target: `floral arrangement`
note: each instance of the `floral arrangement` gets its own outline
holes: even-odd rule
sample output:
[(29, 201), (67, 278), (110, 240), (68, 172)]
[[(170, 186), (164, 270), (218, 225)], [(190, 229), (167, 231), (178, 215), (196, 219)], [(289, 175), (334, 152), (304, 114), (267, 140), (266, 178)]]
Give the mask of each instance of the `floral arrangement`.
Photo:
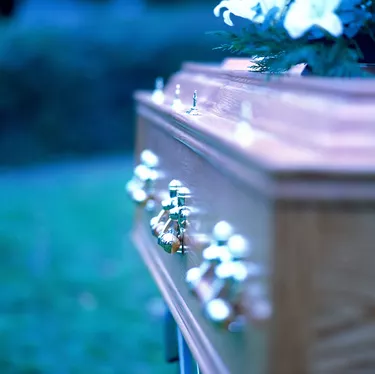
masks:
[(280, 74), (299, 64), (306, 64), (311, 74), (318, 76), (347, 77), (368, 75), (365, 70), (361, 68), (361, 63), (375, 63), (375, 6), (372, 0), (222, 0), (214, 9), (215, 16), (219, 17), (223, 8), (224, 22), (229, 26), (233, 26), (232, 15), (251, 21), (240, 32), (222, 31), (211, 33), (224, 38), (224, 43), (218, 48), (236, 53), (243, 54), (251, 57), (254, 64), (248, 68), (252, 71)]

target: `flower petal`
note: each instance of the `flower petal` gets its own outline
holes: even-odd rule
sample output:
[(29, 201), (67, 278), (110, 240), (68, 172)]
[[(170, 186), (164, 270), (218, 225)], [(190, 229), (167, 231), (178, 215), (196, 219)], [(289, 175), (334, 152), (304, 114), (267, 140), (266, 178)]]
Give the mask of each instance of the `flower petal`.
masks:
[(332, 13), (327, 13), (323, 18), (319, 20), (316, 24), (327, 31), (332, 35), (336, 37), (340, 36), (343, 32), (343, 27), (342, 23), (340, 19), (336, 14)]
[(219, 17), (220, 15), (220, 13), (221, 9), (226, 7), (225, 4), (225, 2), (229, 2), (224, 0), (225, 1), (221, 1), (214, 9), (213, 12), (216, 17)]
[(231, 14), (230, 10), (226, 10), (223, 14), (224, 21), (227, 25), (232, 26), (233, 26), (233, 23), (230, 18), (230, 14)]
[(254, 22), (257, 23), (263, 23), (265, 19), (264, 15), (260, 14), (256, 15), (252, 18), (253, 23)]
[(314, 25), (313, 21), (305, 11), (298, 6), (294, 7), (292, 6), (289, 10), (284, 20), (284, 27), (287, 31), (289, 33), (290, 37), (296, 39), (301, 37), (308, 30)]

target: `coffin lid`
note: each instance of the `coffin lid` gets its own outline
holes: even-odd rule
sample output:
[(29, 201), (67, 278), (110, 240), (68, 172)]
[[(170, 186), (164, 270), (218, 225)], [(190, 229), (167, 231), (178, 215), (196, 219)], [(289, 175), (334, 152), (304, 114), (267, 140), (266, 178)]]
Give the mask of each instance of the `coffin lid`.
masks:
[[(226, 63), (222, 66), (211, 64), (184, 63), (182, 69), (170, 78), (165, 88), (165, 100), (163, 104), (154, 104), (150, 92), (137, 92), (138, 111), (152, 119), (159, 118), (172, 131), (178, 131), (174, 136), (196, 147), (201, 143), (201, 151), (206, 152), (210, 148), (223, 156), (223, 162), (230, 160), (243, 168), (237, 173), (254, 174), (248, 181), (265, 192), (278, 198), (290, 200), (310, 199), (336, 200), (375, 201), (375, 85), (372, 79), (351, 79), (302, 77), (294, 72), (276, 77), (236, 69), (239, 65)], [(185, 107), (178, 111), (171, 108), (177, 83), (182, 87), (180, 97)], [(191, 116), (185, 113), (192, 104), (192, 94), (195, 89), (198, 93), (199, 116)], [(193, 144), (188, 139), (194, 139)]]

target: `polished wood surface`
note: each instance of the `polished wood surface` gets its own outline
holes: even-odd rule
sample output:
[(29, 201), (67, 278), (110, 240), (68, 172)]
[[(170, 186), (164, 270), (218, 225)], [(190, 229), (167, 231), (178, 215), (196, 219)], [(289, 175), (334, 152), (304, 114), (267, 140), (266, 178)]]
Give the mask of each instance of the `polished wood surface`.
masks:
[[(191, 219), (188, 235), (193, 238), (187, 254), (168, 255), (158, 246), (149, 229), (149, 219), (156, 214), (139, 209), (135, 218), (134, 240), (204, 374), (239, 373), (269, 374), (339, 373), (375, 373), (375, 312), (375, 253), (375, 153), (372, 142), (375, 137), (375, 88), (369, 82), (341, 81), (287, 77), (268, 82), (261, 76), (204, 65), (187, 64), (167, 83), (165, 103), (160, 105), (154, 103), (149, 92), (137, 92), (137, 156), (146, 147), (158, 155), (163, 176), (156, 184), (156, 191), (166, 191), (169, 180), (177, 178), (192, 191), (192, 205), (199, 210)], [(250, 318), (243, 333), (232, 333), (218, 329), (203, 317), (200, 302), (188, 291), (185, 281), (186, 271), (202, 262), (202, 246), (195, 245), (194, 238), (203, 234), (208, 235), (219, 220), (228, 220), (237, 232), (251, 241), (253, 250), (250, 259), (265, 267), (267, 275), (266, 286), (269, 290), (273, 313), (271, 318), (263, 324), (256, 324)], [(182, 100), (188, 110), (193, 89), (198, 89), (200, 115), (194, 117), (171, 109), (176, 83), (181, 84)], [(241, 104), (250, 101), (252, 114), (250, 118), (241, 119)]]
[[(185, 135), (181, 133), (182, 138), (176, 139), (172, 136), (172, 125), (165, 123), (165, 128), (155, 125), (155, 118), (148, 120), (142, 116), (138, 123), (139, 134), (138, 141), (138, 149), (151, 148), (154, 153), (160, 155), (160, 168), (164, 174), (164, 178), (156, 183), (156, 190), (165, 190), (170, 179), (179, 179), (192, 190), (192, 206), (201, 210), (193, 220), (188, 235), (201, 234), (210, 235), (214, 225), (220, 220), (231, 222), (238, 233), (245, 233), (252, 241), (255, 257), (266, 266), (269, 243), (268, 226), (270, 221), (268, 202), (255, 191), (253, 197), (248, 196), (248, 191), (241, 181), (233, 179), (229, 169), (221, 168), (222, 173), (213, 165), (208, 164), (204, 157), (191, 147)], [(241, 373), (244, 366), (251, 372), (264, 372), (267, 331), (266, 326), (260, 329), (249, 324), (246, 333), (235, 334), (216, 328), (203, 317), (200, 302), (188, 291), (185, 280), (185, 275), (188, 269), (201, 263), (201, 252), (195, 245), (184, 255), (171, 255), (164, 252), (157, 244), (149, 229), (149, 220), (154, 213), (141, 212), (136, 222), (133, 236), (135, 244), (140, 250), (162, 292), (165, 299), (196, 359), (203, 373)], [(256, 215), (257, 219), (241, 220), (249, 211)], [(172, 150), (171, 154), (165, 153), (165, 146)], [(237, 198), (231, 199), (227, 197), (231, 194)]]

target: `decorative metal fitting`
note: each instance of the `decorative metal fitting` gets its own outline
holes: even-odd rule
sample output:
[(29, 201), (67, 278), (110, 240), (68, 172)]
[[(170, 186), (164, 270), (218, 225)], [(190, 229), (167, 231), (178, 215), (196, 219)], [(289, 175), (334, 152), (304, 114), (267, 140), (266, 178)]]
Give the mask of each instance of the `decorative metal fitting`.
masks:
[(178, 252), (184, 253), (184, 237), (185, 231), (188, 225), (188, 221), (190, 210), (187, 205), (187, 201), (191, 196), (190, 190), (185, 187), (180, 187), (177, 191), (177, 206), (176, 206), (169, 210), (169, 217), (164, 226), (158, 238), (158, 244), (168, 253), (172, 254)]
[(250, 312), (255, 319), (266, 318), (270, 310), (269, 304), (266, 292), (261, 293), (255, 285), (259, 285), (261, 279), (264, 275), (264, 270), (256, 263), (249, 261), (251, 249), (247, 240), (241, 235), (233, 234), (233, 229), (227, 222), (221, 221), (215, 225), (212, 235), (213, 239), (210, 246), (202, 251), (203, 261), (199, 267), (195, 267), (189, 270), (186, 275), (186, 281), (190, 289), (200, 300), (206, 317), (216, 324), (224, 327), (231, 331), (240, 331), (245, 322), (243, 302), (244, 294), (247, 298), (249, 287), (254, 288), (260, 292), (250, 295)]
[(152, 95), (152, 99), (155, 103), (160, 105), (161, 104), (164, 102), (164, 98), (165, 100), (163, 89), (164, 91), (164, 81), (162, 77), (158, 77), (155, 82), (155, 88)]
[(221, 221), (215, 225), (212, 234), (213, 239), (210, 246), (208, 247), (202, 252), (203, 260), (202, 264), (198, 267), (193, 268), (189, 270), (186, 275), (186, 281), (191, 291), (196, 292), (199, 285), (204, 278), (213, 275), (213, 271), (216, 266), (223, 261), (229, 260), (228, 242), (233, 233), (232, 227), (225, 221)]
[(182, 183), (177, 180), (172, 180), (169, 184), (168, 188), (169, 192), (169, 198), (164, 200), (161, 202), (162, 208), (158, 215), (154, 217), (150, 220), (150, 225), (151, 231), (153, 236), (158, 237), (162, 232), (165, 225), (166, 221), (169, 216), (169, 211), (177, 206), (177, 196), (178, 190), (182, 187)]
[(207, 318), (213, 323), (218, 326), (222, 328), (228, 328), (230, 322), (234, 317), (233, 313), (233, 309), (229, 302), (223, 299), (218, 298), (208, 301), (205, 306), (204, 311)]
[(251, 102), (245, 101), (241, 103), (241, 107), (240, 120), (236, 125), (234, 130), (233, 135), (235, 139), (241, 146), (246, 147), (250, 146), (253, 142), (255, 138), (255, 133), (254, 129), (252, 125), (253, 119), (253, 115)]
[(179, 111), (183, 109), (183, 105), (181, 100), (180, 97), (180, 86), (178, 83), (176, 86), (175, 92), (175, 96), (172, 103), (172, 107), (175, 111)]
[[(214, 279), (211, 285), (212, 289), (211, 294), (212, 298), (204, 306), (204, 311), (207, 318), (217, 324), (226, 326), (231, 331), (238, 331), (242, 329), (245, 321), (244, 315), (245, 311), (242, 303), (242, 299), (244, 295), (249, 298), (249, 307), (246, 313), (249, 314), (254, 322), (262, 322), (270, 317), (272, 310), (266, 290), (262, 281), (265, 272), (260, 266), (253, 262), (244, 261), (244, 255), (250, 253), (245, 249), (242, 237), (236, 235), (231, 238), (232, 242), (228, 241), (228, 247), (231, 253), (232, 258), (228, 261), (224, 261), (217, 265), (214, 270)], [(224, 314), (224, 305), (226, 311)]]
[(214, 269), (215, 277), (212, 286), (212, 293), (213, 297), (204, 304), (204, 313), (208, 319), (217, 325), (227, 328), (231, 331), (240, 330), (243, 326), (243, 322), (244, 320), (239, 309), (240, 299), (248, 274), (246, 265), (242, 262), (228, 261), (220, 264)]
[(186, 112), (187, 114), (197, 116), (195, 115), (200, 115), (200, 113), (197, 106), (197, 101), (198, 97), (197, 94), (197, 90), (195, 90), (193, 96), (193, 104), (191, 108), (187, 111)]
[(152, 152), (146, 149), (140, 153), (140, 164), (135, 167), (132, 179), (126, 184), (126, 190), (128, 194), (134, 202), (141, 206), (145, 206), (151, 209), (154, 205), (154, 185), (155, 181), (159, 178), (159, 174), (156, 168), (158, 167), (159, 163), (158, 157)]
[(212, 278), (214, 275), (214, 269), (222, 263), (226, 263), (234, 260), (235, 259), (241, 259), (245, 258), (249, 255), (250, 251), (247, 241), (240, 235), (233, 235), (233, 228), (225, 221), (221, 221), (215, 225), (212, 235), (213, 240), (210, 246), (205, 249), (202, 254), (203, 256), (203, 262), (199, 267), (193, 268), (187, 272), (186, 279), (190, 289), (195, 292), (201, 281), (205, 278)]

